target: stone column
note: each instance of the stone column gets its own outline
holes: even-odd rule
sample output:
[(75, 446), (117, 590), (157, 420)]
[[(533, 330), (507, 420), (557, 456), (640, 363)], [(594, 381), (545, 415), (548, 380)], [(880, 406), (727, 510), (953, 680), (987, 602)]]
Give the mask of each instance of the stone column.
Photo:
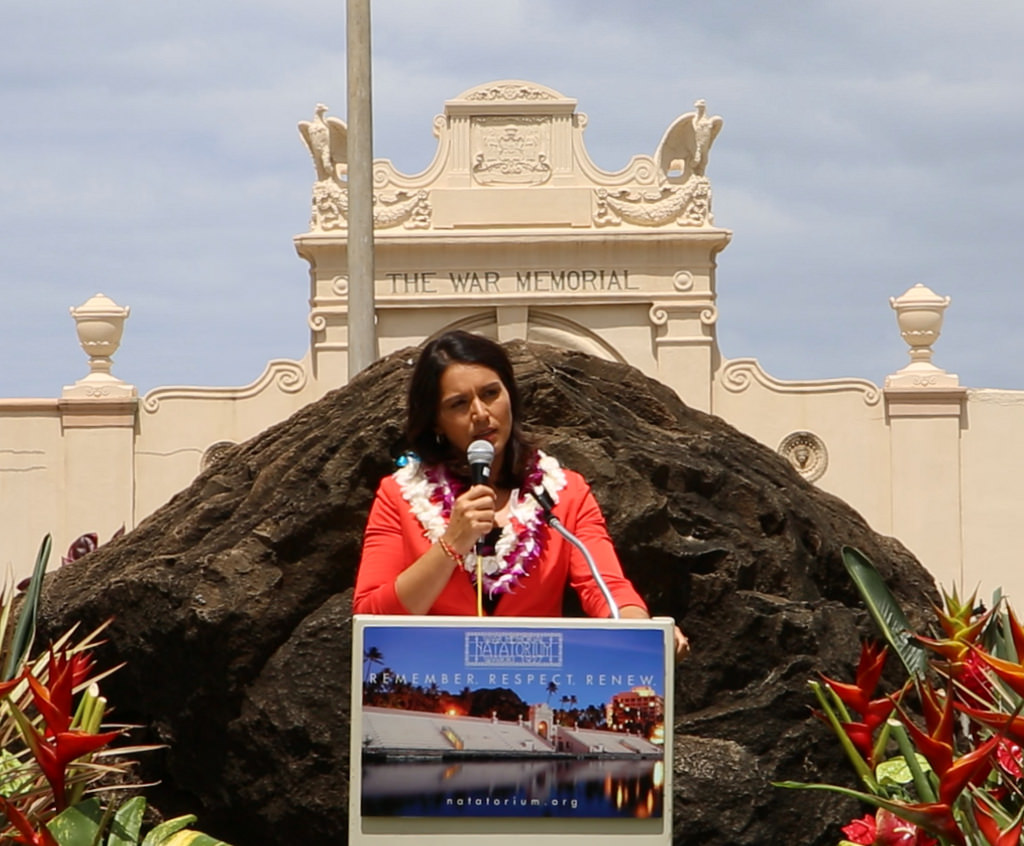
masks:
[(899, 297), (891, 299), (902, 335), (909, 345), (910, 364), (886, 378), (884, 393), (889, 426), (892, 488), (892, 533), (912, 551), (946, 591), (955, 586), (963, 595), (962, 494), (960, 431), (966, 423), (964, 413), (965, 388), (960, 387), (958, 377), (932, 364), (932, 344), (937, 340), (949, 298), (939, 296), (922, 285), (916, 285)]
[(104, 542), (122, 525), (130, 529), (134, 523), (134, 446), (138, 397), (136, 388), (111, 374), (112, 356), (119, 346), (124, 322), (130, 312), (102, 294), (97, 294), (79, 307), (71, 309), (82, 348), (89, 356), (90, 372), (82, 379), (64, 388), (58, 404), (64, 439), (64, 537), (55, 537), (55, 549), (61, 554), (73, 539), (86, 532), (96, 532)]

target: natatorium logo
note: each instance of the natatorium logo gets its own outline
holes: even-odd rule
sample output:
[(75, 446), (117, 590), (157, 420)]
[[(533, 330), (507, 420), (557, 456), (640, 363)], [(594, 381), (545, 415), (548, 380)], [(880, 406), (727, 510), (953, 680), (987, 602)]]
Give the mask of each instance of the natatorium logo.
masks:
[(487, 631), (464, 631), (465, 663), (466, 667), (561, 667), (563, 662), (563, 637), (561, 632), (535, 632), (487, 630)]

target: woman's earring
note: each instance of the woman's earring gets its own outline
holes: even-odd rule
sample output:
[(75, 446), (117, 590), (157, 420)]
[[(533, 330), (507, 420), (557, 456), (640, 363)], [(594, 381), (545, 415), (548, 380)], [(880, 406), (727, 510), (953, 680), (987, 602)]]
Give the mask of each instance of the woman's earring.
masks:
[(436, 431), (435, 436), (435, 442), (438, 447), (442, 446), (444, 441), (444, 437), (442, 433)]

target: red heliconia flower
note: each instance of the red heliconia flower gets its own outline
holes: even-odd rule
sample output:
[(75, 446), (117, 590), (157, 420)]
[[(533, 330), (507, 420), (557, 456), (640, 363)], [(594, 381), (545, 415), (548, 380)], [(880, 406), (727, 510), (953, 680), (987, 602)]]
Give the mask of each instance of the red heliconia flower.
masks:
[[(1001, 738), (997, 734), (959, 758), (954, 758), (953, 733), (953, 711), (954, 703), (951, 696), (946, 696), (941, 706), (938, 702), (936, 693), (924, 685), (921, 700), (929, 731), (922, 731), (897, 704), (902, 721), (915, 746), (927, 760), (939, 779), (939, 803), (949, 805), (953, 803), (968, 784), (983, 779), (990, 767), (988, 759), (995, 751)], [(966, 710), (956, 702), (958, 708)]]
[(995, 609), (991, 609), (979, 615), (975, 615), (975, 597), (971, 596), (966, 602), (961, 602), (955, 592), (951, 595), (945, 595), (946, 609), (935, 608), (939, 623), (946, 637), (938, 640), (915, 634), (915, 640), (945, 658), (948, 663), (950, 676), (958, 679), (964, 670), (966, 658), (987, 624)]
[(1024, 696), (1024, 665), (998, 658), (981, 649), (974, 647), (971, 652), (985, 664), (1009, 687), (1020, 696)]
[(54, 794), (55, 808), (59, 812), (67, 806), (66, 789), (66, 776), (69, 765), (77, 759), (95, 752), (104, 747), (120, 735), (119, 731), (94, 734), (82, 731), (63, 731), (51, 735), (48, 730), (46, 736), (39, 735), (32, 726), (23, 726), (23, 736)]
[(893, 709), (894, 705), (890, 697), (872, 698), (880, 680), (889, 648), (865, 640), (862, 647), (854, 684), (843, 683), (821, 674), (821, 679), (847, 707), (857, 712), (862, 720), (842, 723), (842, 727), (855, 746), (869, 762), (873, 759), (873, 736), (876, 729), (887, 720)]
[[(4, 842), (9, 842), (31, 846), (60, 846), (45, 824), (37, 832), (19, 808), (0, 795), (0, 809), (8, 821), (8, 828), (0, 834)], [(17, 831), (17, 836), (12, 832), (11, 828)]]
[(0, 698), (5, 696), (21, 683), (21, 676), (19, 676), (14, 679), (6, 682), (0, 682)]
[(72, 730), (74, 688), (88, 678), (93, 666), (91, 657), (86, 653), (69, 654), (51, 650), (48, 660), (47, 683), (43, 684), (30, 671), (24, 674), (29, 686), (33, 702), (43, 719), (42, 734), (15, 709), (22, 734), (53, 792), (58, 812), (66, 806), (66, 772), (69, 765), (77, 759), (101, 749), (119, 735), (119, 731), (94, 734), (86, 731)]
[(1024, 819), (1020, 819), (1006, 830), (1001, 830), (990, 808), (976, 799), (973, 805), (974, 818), (980, 831), (990, 846), (1019, 846), (1024, 825)]
[(1020, 660), (1024, 661), (1024, 629), (1011, 607), (1007, 606), (1008, 620), (1012, 639), (1014, 643), (1017, 656)]
[(1024, 745), (1024, 716), (1010, 714), (1000, 711), (993, 711), (980, 708), (976, 708), (957, 702), (955, 707), (976, 722), (1001, 732), (1006, 737), (1019, 744)]
[[(874, 748), (873, 732), (871, 726), (863, 722), (848, 722), (839, 724), (855, 747), (868, 762), (873, 764)], [(818, 715), (827, 721), (823, 714)]]

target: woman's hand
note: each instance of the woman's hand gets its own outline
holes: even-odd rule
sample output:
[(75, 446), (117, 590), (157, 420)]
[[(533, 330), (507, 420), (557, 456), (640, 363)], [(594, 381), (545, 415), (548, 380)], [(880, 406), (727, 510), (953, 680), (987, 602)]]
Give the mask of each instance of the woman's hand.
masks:
[(460, 555), (466, 555), (472, 550), (478, 539), (487, 534), (494, 527), (496, 504), (495, 491), (487, 485), (474, 485), (457, 498), (453, 506), (447, 529), (444, 534), (445, 541)]
[[(676, 661), (679, 662), (688, 656), (690, 651), (690, 645), (689, 641), (677, 624), (673, 631), (674, 639), (674, 648)], [(620, 615), (623, 618), (648, 619), (651, 617), (646, 610), (638, 606), (627, 605), (620, 608)]]
[(675, 658), (677, 662), (682, 660), (688, 656), (690, 652), (690, 644), (688, 639), (679, 627), (675, 625), (674, 632)]

